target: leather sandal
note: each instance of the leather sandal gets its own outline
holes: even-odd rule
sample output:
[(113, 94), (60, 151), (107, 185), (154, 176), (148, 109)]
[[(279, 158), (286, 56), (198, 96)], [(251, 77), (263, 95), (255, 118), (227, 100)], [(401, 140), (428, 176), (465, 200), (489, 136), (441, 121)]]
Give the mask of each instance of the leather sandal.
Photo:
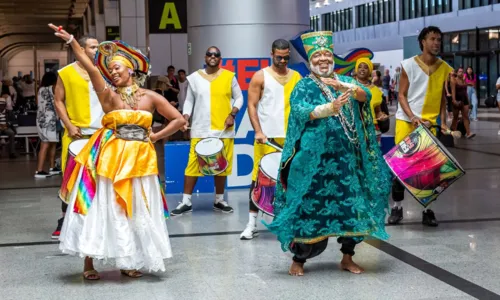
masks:
[(143, 273), (137, 270), (120, 270), (122, 274), (132, 278), (139, 278), (143, 276)]
[(84, 271), (83, 275), (84, 279), (89, 280), (99, 280), (100, 278), (99, 273), (95, 270), (87, 270), (89, 271)]

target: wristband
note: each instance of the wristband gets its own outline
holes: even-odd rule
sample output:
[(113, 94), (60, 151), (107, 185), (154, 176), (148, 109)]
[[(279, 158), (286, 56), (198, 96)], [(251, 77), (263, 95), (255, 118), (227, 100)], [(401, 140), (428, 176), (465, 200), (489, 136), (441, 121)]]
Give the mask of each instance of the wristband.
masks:
[(73, 41), (74, 37), (75, 36), (71, 35), (70, 38), (66, 43), (68, 45)]
[(329, 117), (339, 112), (335, 112), (332, 103), (328, 103), (328, 104), (319, 105), (315, 107), (315, 109), (311, 112), (312, 116), (316, 119)]
[(355, 84), (345, 83), (347, 82), (342, 82), (341, 85), (348, 89), (353, 89), (351, 90), (357, 89), (357, 86)]
[(152, 141), (151, 137), (153, 134), (152, 132), (149, 136), (149, 141), (153, 144), (154, 144), (158, 141)]
[(353, 92), (352, 97), (355, 99), (357, 99), (357, 95), (358, 87), (355, 87), (351, 89)]

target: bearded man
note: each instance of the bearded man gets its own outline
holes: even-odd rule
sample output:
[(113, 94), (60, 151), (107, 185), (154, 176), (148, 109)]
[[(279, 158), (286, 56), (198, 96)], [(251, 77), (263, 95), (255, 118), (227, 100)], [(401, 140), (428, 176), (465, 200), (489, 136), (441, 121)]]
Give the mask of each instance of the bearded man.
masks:
[[(352, 78), (334, 74), (333, 34), (329, 31), (307, 33), (301, 36), (310, 64), (311, 74), (298, 82), (293, 91), (290, 100), (291, 108), (285, 144), (281, 162), (274, 206), (275, 217), (272, 223), (266, 225), (272, 233), (276, 234), (284, 252), (290, 250), (294, 255), (292, 264), (289, 270), (290, 275), (300, 276), (304, 274), (304, 264), (307, 259), (317, 256), (326, 249), (329, 237), (336, 236), (343, 255), (340, 268), (357, 274), (362, 273), (363, 269), (353, 262), (354, 248), (366, 235), (384, 239), (388, 238), (384, 222), (390, 189), (390, 174), (378, 147), (369, 102), (372, 94), (365, 88), (357, 86)], [(369, 101), (360, 111), (359, 102)]]

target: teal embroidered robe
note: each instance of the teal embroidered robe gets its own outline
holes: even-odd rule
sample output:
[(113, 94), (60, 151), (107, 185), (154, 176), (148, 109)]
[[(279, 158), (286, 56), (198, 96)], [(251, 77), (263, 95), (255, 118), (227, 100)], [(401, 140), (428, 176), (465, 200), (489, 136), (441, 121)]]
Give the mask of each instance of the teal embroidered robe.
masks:
[[(382, 156), (377, 140), (369, 103), (372, 94), (364, 87), (360, 87), (367, 93), (368, 99), (361, 109), (359, 102), (351, 98), (354, 120), (348, 117), (348, 122), (354, 122), (359, 141), (359, 147), (355, 147), (345, 135), (344, 130), (338, 117), (330, 117), (310, 121), (310, 114), (316, 106), (329, 102), (313, 79), (305, 77), (295, 86), (290, 99), (291, 108), (287, 132), (276, 189), (276, 197), (273, 205), (275, 217), (271, 224), (264, 223), (271, 232), (276, 234), (284, 252), (288, 250), (292, 242), (309, 244), (318, 242), (332, 236), (342, 236), (355, 237), (359, 242), (365, 235), (387, 240), (388, 236), (385, 230), (385, 220), (388, 209), (388, 200), (391, 187), (391, 177), (390, 172)], [(338, 76), (339, 81), (357, 84), (351, 77)], [(348, 112), (348, 103), (342, 108), (346, 116), (351, 116)], [(330, 88), (335, 98), (341, 94)]]

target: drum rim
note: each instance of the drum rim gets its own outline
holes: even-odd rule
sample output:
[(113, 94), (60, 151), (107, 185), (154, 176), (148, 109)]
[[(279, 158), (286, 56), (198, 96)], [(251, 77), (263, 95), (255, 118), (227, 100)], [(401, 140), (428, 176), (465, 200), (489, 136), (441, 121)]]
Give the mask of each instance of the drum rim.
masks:
[[(72, 141), (71, 141), (69, 145), (68, 146), (68, 151), (71, 155), (76, 157), (79, 154), (75, 154), (72, 150), (71, 152), (71, 144), (78, 142), (86, 141), (85, 144), (91, 139), (77, 139)], [(79, 150), (81, 151), (85, 146), (84, 144), (84, 147), (81, 147), (83, 148)]]
[(277, 182), (278, 176), (280, 171), (279, 170), (281, 166), (281, 160), (280, 158), (280, 163), (278, 165), (278, 170), (276, 178), (271, 177), (262, 167), (262, 161), (264, 158), (265, 157), (272, 154), (281, 154), (282, 156), (282, 152), (277, 151), (275, 152), (268, 153), (263, 156), (259, 162), (259, 170), (261, 170), (268, 178), (272, 179)]
[[(451, 155), (443, 145), (439, 141), (432, 133), (428, 128), (422, 125), (418, 127), (422, 126), (427, 132), (433, 140), (435, 142), (437, 141), (439, 146), (442, 146), (441, 150), (442, 149), (446, 149), (446, 151), (444, 151), (446, 156), (452, 160), (458, 167), (462, 172), (459, 176), (455, 177), (456, 178), (452, 181), (450, 183), (440, 194), (441, 194), (449, 188), (449, 186), (458, 180), (466, 174), (465, 170), (461, 167), (453, 156), (449, 157), (448, 156), (449, 153)], [(406, 186), (403, 180), (401, 180), (395, 172), (390, 164), (385, 160), (387, 166), (388, 166), (395, 178), (397, 180), (401, 183), (412, 197), (419, 203), (424, 207), (428, 207), (432, 202), (436, 201), (437, 197), (436, 197), (429, 202), (425, 205), (421, 202), (419, 198), (410, 191)], [(394, 147), (398, 146), (398, 144), (397, 143)], [(383, 157), (385, 158), (388, 153)]]
[[(274, 217), (276, 216), (272, 213), (267, 212), (261, 208), (261, 207), (254, 199), (254, 194), (255, 186), (252, 190), (251, 195), (251, 200), (256, 207), (263, 213), (269, 216)], [(273, 208), (273, 213), (274, 211), (274, 206)], [(274, 198), (276, 197), (275, 195)]]
[[(448, 150), (439, 140), (426, 126), (422, 125), (418, 126), (421, 127), (429, 134), (431, 138), (443, 151), (448, 158), (453, 161), (453, 162), (465, 175), (465, 171), (463, 168), (460, 164)], [(439, 130), (439, 128), (436, 128), (436, 130)]]
[[(208, 156), (213, 155), (218, 153), (224, 149), (224, 145), (223, 141), (215, 137), (210, 137), (206, 138), (203, 138), (197, 142), (194, 148), (194, 152), (198, 155), (203, 156)], [(216, 140), (220, 142), (222, 145), (221, 149), (219, 151), (209, 154), (200, 154), (197, 150), (198, 145), (203, 141), (208, 139), (212, 140)]]
[(409, 190), (408, 189), (403, 181), (398, 178), (397, 177), (397, 176), (393, 171), (393, 173), (396, 177), (405, 188), (412, 197), (419, 203), (426, 208), (427, 207), (433, 202), (437, 200), (438, 196), (445, 192), (451, 185), (465, 175), (465, 173), (461, 173), (459, 176), (455, 177), (453, 181), (451, 181), (447, 187), (443, 189), (444, 190), (430, 201), (424, 205), (420, 199), (422, 198), (419, 198)]

